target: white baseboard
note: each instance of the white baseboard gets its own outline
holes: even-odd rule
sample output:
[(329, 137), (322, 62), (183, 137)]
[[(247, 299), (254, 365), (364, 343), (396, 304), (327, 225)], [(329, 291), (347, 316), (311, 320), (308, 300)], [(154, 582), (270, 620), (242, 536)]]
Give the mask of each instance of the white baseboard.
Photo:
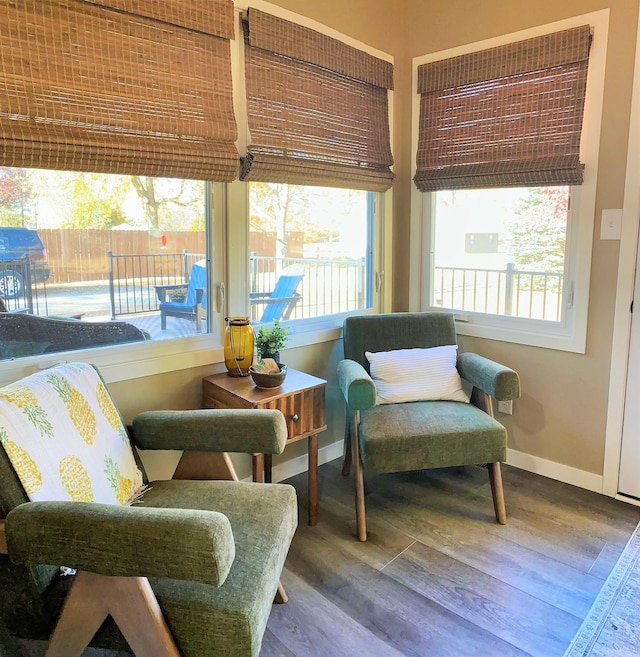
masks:
[(640, 500), (635, 498), (630, 497), (622, 494), (616, 494), (615, 497), (616, 500), (622, 501), (632, 505), (640, 507)]
[[(525, 470), (585, 489), (600, 493), (602, 492), (602, 476), (511, 449), (507, 449), (507, 464)], [(307, 471), (308, 465), (307, 455), (302, 455), (274, 466), (273, 471), (273, 481), (278, 482)], [(343, 441), (340, 440), (319, 449), (319, 465), (342, 457), (343, 452)]]
[(581, 470), (562, 464), (511, 449), (507, 449), (507, 464), (525, 470), (585, 489), (599, 493), (603, 492), (603, 476)]

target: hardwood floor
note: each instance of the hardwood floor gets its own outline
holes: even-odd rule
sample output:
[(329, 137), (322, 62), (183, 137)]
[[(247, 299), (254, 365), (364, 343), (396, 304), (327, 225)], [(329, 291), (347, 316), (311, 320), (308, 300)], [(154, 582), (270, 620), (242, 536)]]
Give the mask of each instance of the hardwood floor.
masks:
[(353, 478), (342, 478), (338, 460), (320, 467), (320, 521), (314, 528), (306, 524), (306, 473), (288, 480), (298, 491), (301, 519), (282, 578), (290, 602), (273, 606), (260, 657), (491, 657), (562, 656), (640, 519), (640, 508), (504, 465), (503, 472), (508, 518), (506, 527), (495, 523), (487, 469), (471, 467), (371, 477), (366, 498), (369, 535), (367, 543), (356, 541)]

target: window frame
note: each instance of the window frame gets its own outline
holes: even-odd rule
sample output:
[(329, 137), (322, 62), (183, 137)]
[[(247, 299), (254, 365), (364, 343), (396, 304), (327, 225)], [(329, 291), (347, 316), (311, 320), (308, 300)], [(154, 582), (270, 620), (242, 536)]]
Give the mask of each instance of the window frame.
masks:
[[(391, 227), (393, 193), (391, 189), (385, 192), (373, 192), (372, 219), (369, 228), (372, 233), (371, 281), (372, 289), (372, 306), (367, 309), (306, 319), (288, 320), (282, 323), (289, 327), (288, 347), (299, 347), (340, 338), (344, 320), (348, 315), (381, 312), (391, 309), (391, 282), (384, 272), (392, 272)], [(238, 124), (238, 151), (245, 154), (250, 141), (247, 117), (247, 104), (245, 91), (243, 33), (241, 22), (242, 14), (250, 8), (258, 9), (318, 31), (387, 61), (394, 62), (393, 57), (314, 20), (262, 0), (239, 0), (235, 2), (236, 20), (236, 38), (231, 41), (232, 77), (234, 81), (234, 108)], [(231, 263), (244, 262), (244, 266), (229, 266), (227, 270), (227, 315), (249, 316), (249, 263), (247, 255), (249, 251), (249, 198), (248, 183), (237, 180), (227, 184), (228, 196), (226, 229), (227, 247), (227, 261)], [(393, 91), (388, 89), (389, 123), (391, 144), (393, 144)], [(244, 217), (244, 222), (234, 221), (233, 217)]]
[(223, 315), (218, 295), (213, 298), (211, 293), (223, 278), (224, 252), (223, 224), (225, 200), (223, 183), (205, 183), (205, 191), (209, 197), (205, 206), (206, 222), (206, 238), (208, 246), (208, 287), (207, 292), (209, 324), (209, 333), (174, 339), (117, 345), (53, 353), (0, 362), (0, 385), (8, 384), (40, 369), (45, 369), (61, 362), (80, 360), (94, 364), (100, 371), (107, 383), (160, 374), (210, 364), (213, 360), (223, 362), (224, 358), (222, 345)]
[[(413, 60), (413, 90), (417, 89), (417, 69), (419, 65), (574, 27), (588, 23), (592, 28), (594, 37), (590, 54), (581, 146), (581, 160), (585, 165), (583, 185), (571, 187), (571, 203), (568, 220), (565, 260), (565, 274), (566, 278), (563, 321), (554, 322), (453, 310), (458, 334), (580, 353), (585, 353), (591, 261), (596, 194), (598, 160), (608, 33), (609, 9), (590, 13), (415, 58)], [(410, 309), (416, 311), (443, 311), (430, 303), (431, 278), (434, 264), (433, 239), (435, 227), (433, 194), (419, 192), (412, 184), (411, 201), (411, 234), (410, 261), (411, 271), (417, 273), (410, 280)], [(413, 176), (417, 151), (420, 97), (414, 90), (412, 108), (412, 132)]]
[[(249, 232), (248, 193), (247, 183), (236, 180), (230, 183), (211, 183), (211, 225), (207, 224), (209, 251), (208, 305), (211, 319), (208, 334), (155, 342), (129, 344), (50, 354), (0, 362), (0, 385), (8, 384), (36, 371), (66, 361), (79, 359), (96, 365), (109, 383), (224, 363), (222, 340), (225, 316), (249, 314), (249, 262), (247, 257)], [(344, 319), (347, 315), (389, 311), (391, 307), (391, 279), (385, 274), (392, 271), (392, 221), (393, 191), (374, 193), (372, 231), (373, 236), (372, 277), (372, 308), (305, 320), (291, 320), (288, 347), (295, 348), (340, 339)], [(234, 107), (238, 128), (237, 149), (244, 154), (248, 141), (244, 79), (244, 66), (240, 14), (251, 6), (324, 33), (393, 63), (393, 57), (318, 22), (262, 0), (239, 0), (235, 5), (235, 39), (230, 40)], [(391, 140), (393, 145), (393, 91), (389, 90), (389, 120)]]
[[(384, 263), (388, 263), (385, 245), (389, 243), (389, 238), (385, 239), (389, 221), (385, 222), (385, 215), (389, 211), (391, 202), (391, 191), (383, 193), (371, 191), (372, 200), (368, 205), (368, 228), (371, 238), (370, 251), (367, 255), (367, 262), (370, 267), (371, 307), (342, 313), (337, 313), (310, 318), (285, 320), (281, 323), (289, 328), (288, 346), (293, 347), (303, 346), (339, 338), (344, 320), (349, 315), (382, 312), (382, 308), (389, 307), (386, 292), (390, 286), (384, 284)], [(246, 218), (244, 224), (230, 220), (227, 223), (227, 258), (229, 262), (239, 262), (244, 258), (245, 266), (229, 268), (227, 273), (229, 294), (227, 307), (229, 316), (250, 316), (249, 287), (249, 183), (235, 181), (228, 185), (229, 193), (228, 217), (241, 216)]]

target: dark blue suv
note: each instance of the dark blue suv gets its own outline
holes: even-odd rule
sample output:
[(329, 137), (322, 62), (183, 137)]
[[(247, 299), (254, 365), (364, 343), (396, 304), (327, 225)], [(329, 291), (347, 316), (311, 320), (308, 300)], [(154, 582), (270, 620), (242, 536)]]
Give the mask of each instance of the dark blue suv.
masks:
[(50, 275), (46, 249), (37, 231), (19, 227), (0, 227), (0, 297), (7, 299), (12, 299), (22, 295), (26, 284), (46, 281)]

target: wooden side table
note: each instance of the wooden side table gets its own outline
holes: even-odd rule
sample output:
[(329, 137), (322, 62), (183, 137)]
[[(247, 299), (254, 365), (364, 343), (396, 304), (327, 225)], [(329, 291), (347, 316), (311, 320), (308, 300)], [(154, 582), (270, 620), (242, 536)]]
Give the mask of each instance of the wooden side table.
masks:
[[(280, 387), (272, 389), (258, 389), (250, 377), (231, 377), (224, 373), (203, 378), (203, 404), (205, 408), (234, 409), (248, 408), (265, 409), (276, 409), (282, 412), (286, 420), (288, 432), (287, 444), (308, 438), (308, 512), (310, 525), (316, 525), (318, 517), (318, 434), (326, 430), (325, 415), (325, 393), (326, 381), (288, 367), (286, 379)], [(272, 455), (253, 454), (253, 481), (272, 482)]]

